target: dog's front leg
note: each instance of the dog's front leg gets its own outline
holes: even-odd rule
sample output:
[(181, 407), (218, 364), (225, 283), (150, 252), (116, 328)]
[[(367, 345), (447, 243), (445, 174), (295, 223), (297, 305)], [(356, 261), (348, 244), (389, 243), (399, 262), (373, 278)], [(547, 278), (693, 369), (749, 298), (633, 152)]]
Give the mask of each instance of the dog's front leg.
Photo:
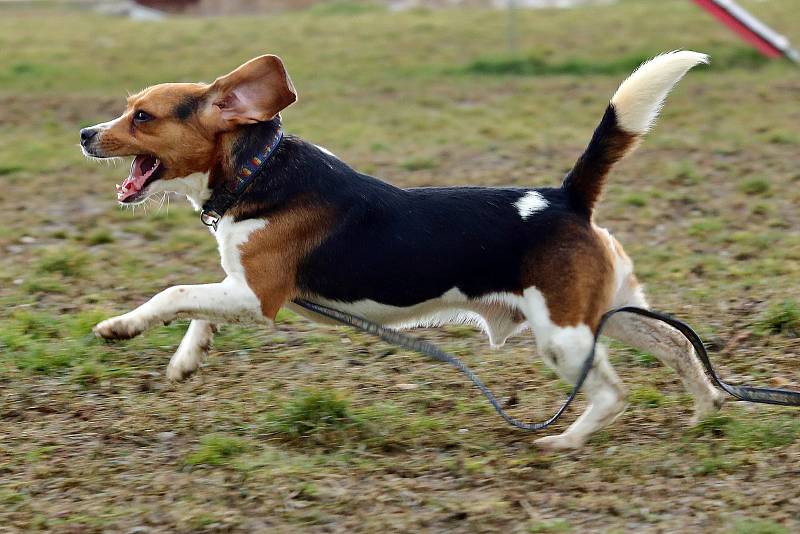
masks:
[(177, 350), (170, 360), (166, 373), (168, 379), (176, 381), (185, 379), (197, 370), (207, 355), (214, 335), (217, 331), (216, 325), (208, 321), (196, 319), (192, 321)]
[(188, 318), (220, 323), (257, 322), (265, 322), (259, 301), (244, 281), (229, 276), (223, 282), (214, 284), (175, 286), (161, 292), (144, 304), (130, 312), (101, 322), (94, 329), (95, 334), (105, 339), (128, 339), (136, 336), (148, 329), (160, 324), (166, 324), (178, 318)]

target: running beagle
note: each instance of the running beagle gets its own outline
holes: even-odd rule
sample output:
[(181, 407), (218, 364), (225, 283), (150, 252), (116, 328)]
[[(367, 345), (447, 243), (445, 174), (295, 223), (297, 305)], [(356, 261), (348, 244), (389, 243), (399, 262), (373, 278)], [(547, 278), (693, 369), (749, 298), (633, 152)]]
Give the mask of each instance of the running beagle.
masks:
[[(152, 86), (128, 98), (126, 112), (113, 120), (80, 131), (82, 152), (96, 158), (134, 156), (129, 175), (116, 190), (121, 204), (137, 204), (154, 194), (167, 191), (185, 194), (212, 228), (227, 277), (220, 283), (170, 287), (129, 313), (103, 321), (94, 330), (104, 339), (126, 339), (178, 318), (193, 319), (166, 371), (169, 379), (182, 380), (198, 368), (209, 349), (217, 323), (238, 322), (270, 323), (282, 306), (315, 320), (323, 319), (292, 304), (299, 297), (391, 326), (404, 328), (467, 322), (483, 328), (493, 346), (501, 346), (508, 337), (529, 327), (545, 362), (567, 381), (574, 381), (593, 342), (593, 333), (602, 314), (615, 306), (648, 306), (642, 288), (633, 274), (632, 262), (609, 232), (593, 223), (592, 213), (611, 167), (633, 149), (650, 128), (669, 91), (694, 65), (708, 62), (705, 55), (685, 50), (663, 54), (642, 65), (617, 89), (588, 146), (558, 187), (439, 187), (402, 189), (354, 170), (328, 151), (282, 131), (280, 112), (298, 98), (281, 59), (271, 54), (255, 58), (211, 83), (169, 83)], [(605, 333), (655, 356), (676, 370), (695, 401), (695, 418), (704, 417), (720, 407), (723, 398), (706, 377), (688, 342), (674, 329), (640, 316), (615, 316)], [(625, 408), (625, 390), (600, 346), (594, 367), (584, 386), (590, 406), (563, 434), (537, 439), (537, 445), (552, 449), (580, 448), (593, 432), (612, 422)]]

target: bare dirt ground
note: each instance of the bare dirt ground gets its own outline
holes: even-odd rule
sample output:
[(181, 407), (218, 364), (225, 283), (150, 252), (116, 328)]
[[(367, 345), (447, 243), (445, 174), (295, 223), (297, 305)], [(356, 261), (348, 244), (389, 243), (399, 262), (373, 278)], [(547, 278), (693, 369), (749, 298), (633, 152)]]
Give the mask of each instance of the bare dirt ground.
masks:
[[(217, 281), (222, 275), (213, 240), (183, 200), (168, 197), (134, 213), (115, 207), (113, 186), (127, 171), (127, 163), (100, 164), (83, 159), (77, 148), (78, 127), (110, 119), (123, 108), (125, 93), (161, 81), (213, 79), (248, 58), (267, 51), (283, 55), (302, 98), (283, 116), (288, 130), (327, 147), (355, 166), (402, 186), (444, 184), (556, 184), (585, 145), (616, 85), (641, 58), (680, 46), (709, 52), (713, 65), (690, 74), (670, 98), (656, 131), (612, 176), (596, 220), (613, 231), (634, 259), (655, 307), (672, 312), (699, 328), (722, 375), (733, 381), (800, 389), (800, 130), (800, 80), (796, 66), (761, 61), (688, 2), (676, 1), (520, 13), (520, 56), (505, 55), (505, 14), (481, 10), (400, 13), (307, 11), (260, 17), (135, 22), (49, 8), (0, 10), (0, 51), (0, 87), (0, 461), (0, 532), (652, 532), (786, 533), (800, 531), (800, 419), (793, 409), (728, 403), (718, 416), (690, 428), (691, 402), (674, 375), (649, 356), (614, 344), (611, 357), (629, 390), (630, 409), (577, 453), (547, 454), (532, 446), (533, 436), (507, 428), (474, 389), (452, 370), (346, 329), (317, 326), (284, 312), (273, 329), (224, 328), (203, 370), (185, 383), (169, 384), (162, 373), (185, 328), (185, 323), (159, 329), (131, 342), (109, 345), (92, 338), (91, 325), (103, 318), (126, 311), (170, 284)], [(529, 333), (492, 352), (483, 334), (464, 326), (419, 333), (463, 357), (504, 400), (516, 395), (515, 417), (543, 420), (557, 407), (567, 388), (538, 361)], [(792, 0), (745, 3), (771, 24), (788, 34)], [(552, 431), (562, 431), (582, 408), (582, 399)]]

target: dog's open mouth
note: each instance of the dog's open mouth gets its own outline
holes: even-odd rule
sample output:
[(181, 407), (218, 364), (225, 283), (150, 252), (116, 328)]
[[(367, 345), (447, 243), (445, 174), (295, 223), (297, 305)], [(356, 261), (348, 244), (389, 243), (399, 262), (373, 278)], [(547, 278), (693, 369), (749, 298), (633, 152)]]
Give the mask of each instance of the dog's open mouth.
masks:
[(137, 155), (132, 162), (129, 176), (124, 181), (121, 185), (117, 185), (117, 198), (120, 203), (131, 203), (143, 199), (147, 196), (146, 191), (148, 186), (159, 178), (163, 170), (163, 166), (160, 160), (154, 156), (146, 155)]

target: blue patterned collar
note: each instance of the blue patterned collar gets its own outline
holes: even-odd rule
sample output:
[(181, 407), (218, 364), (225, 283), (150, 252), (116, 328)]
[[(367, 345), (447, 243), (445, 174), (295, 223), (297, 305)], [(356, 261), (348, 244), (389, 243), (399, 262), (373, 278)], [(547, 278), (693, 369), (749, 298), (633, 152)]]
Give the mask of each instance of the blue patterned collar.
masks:
[(267, 144), (256, 154), (245, 162), (234, 175), (234, 179), (214, 190), (208, 200), (203, 204), (200, 219), (207, 226), (212, 227), (216, 230), (218, 222), (224, 215), (239, 199), (242, 194), (258, 175), (265, 166), (283, 139), (283, 131), (280, 127)]

